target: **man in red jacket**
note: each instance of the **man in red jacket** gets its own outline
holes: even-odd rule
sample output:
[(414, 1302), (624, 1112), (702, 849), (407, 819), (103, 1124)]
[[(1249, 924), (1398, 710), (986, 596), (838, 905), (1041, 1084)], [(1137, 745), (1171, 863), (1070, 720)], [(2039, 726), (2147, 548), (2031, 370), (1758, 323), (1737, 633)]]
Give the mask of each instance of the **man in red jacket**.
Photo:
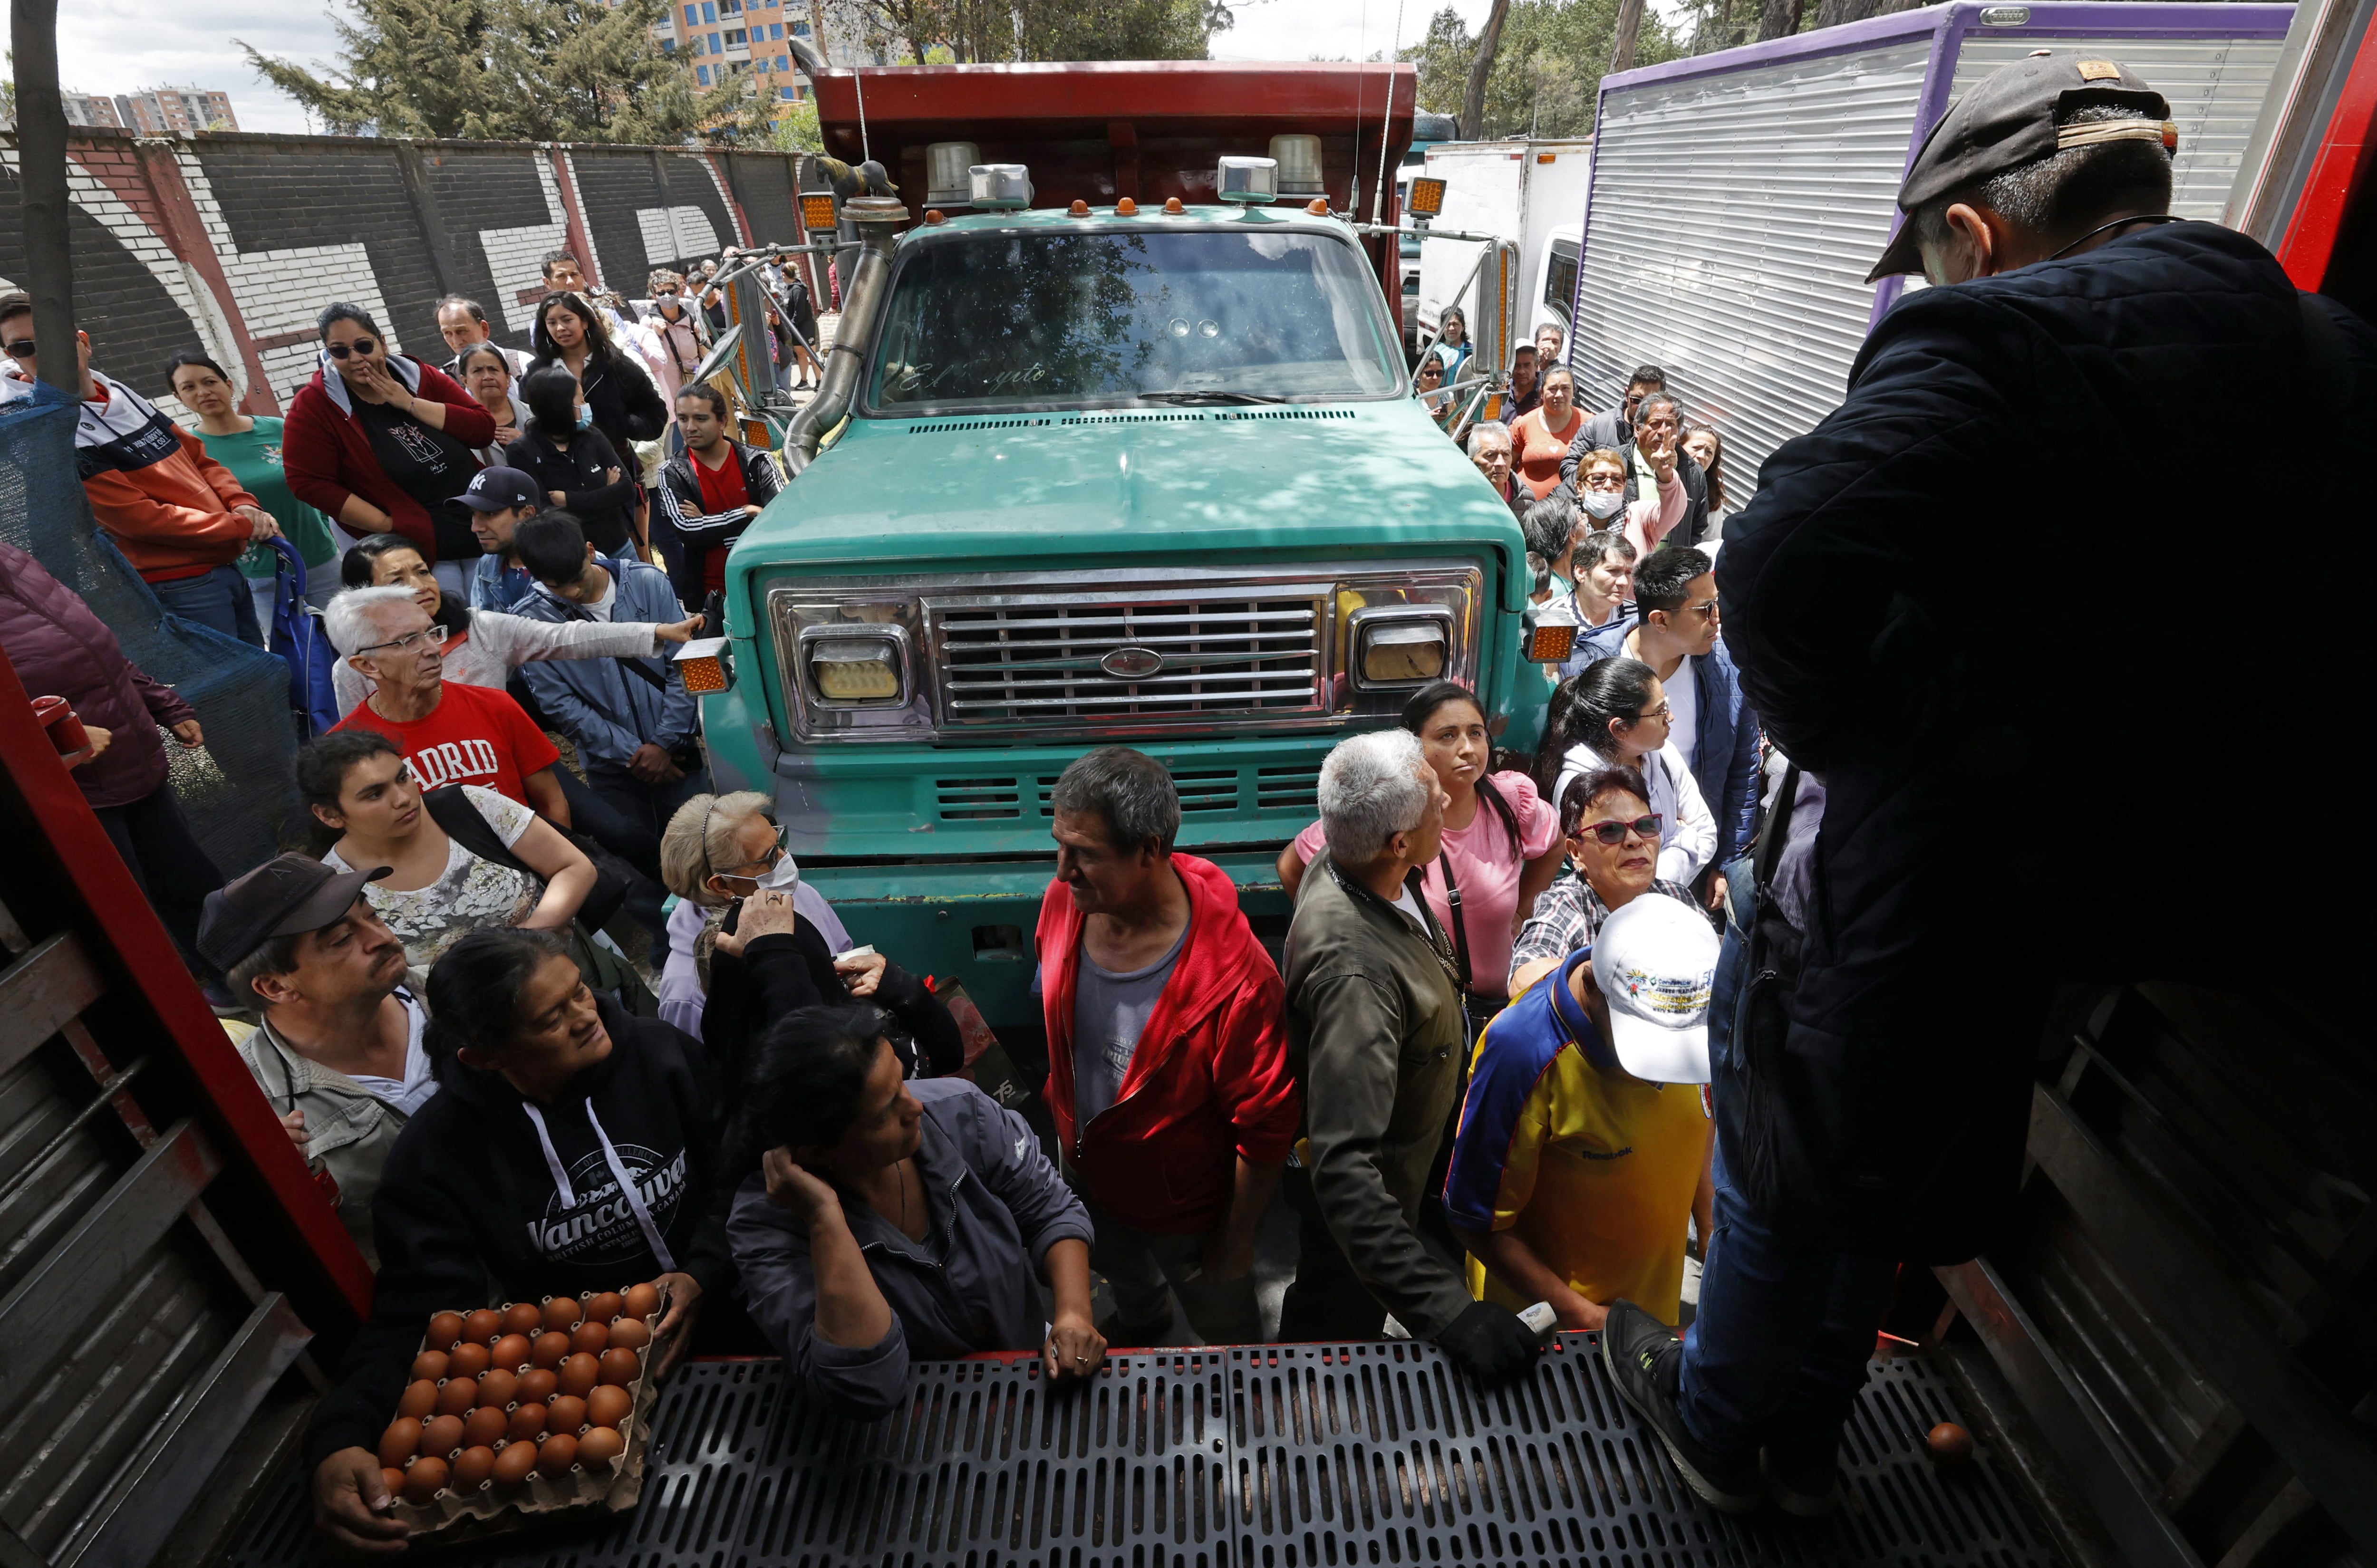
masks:
[(1170, 1336), (1176, 1293), (1193, 1330), (1208, 1344), (1245, 1344), (1261, 1339), (1252, 1274), (1256, 1229), (1277, 1186), (1298, 1124), (1299, 1103), (1287, 1063), (1283, 981), (1240, 911), (1233, 881), (1211, 861), (1173, 851), (1181, 806), (1163, 764), (1126, 747), (1101, 747), (1068, 766), (1053, 791), (1058, 875), (1046, 890), (1037, 929), (1040, 985), (1052, 1067), (1045, 1095), (1057, 1125), (1067, 1174), (1089, 1206), (1096, 1229), (1091, 1262), (1111, 1285), (1119, 1312), (1101, 1331), (1112, 1345), (1158, 1345)]

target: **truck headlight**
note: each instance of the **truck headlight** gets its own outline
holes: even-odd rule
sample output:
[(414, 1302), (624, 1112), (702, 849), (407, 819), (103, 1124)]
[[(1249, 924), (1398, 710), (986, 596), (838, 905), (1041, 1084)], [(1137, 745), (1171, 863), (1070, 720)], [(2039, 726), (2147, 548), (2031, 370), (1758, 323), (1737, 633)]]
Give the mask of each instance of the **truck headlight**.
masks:
[(1451, 626), (1449, 617), (1441, 612), (1357, 612), (1353, 628), (1355, 647), (1352, 668), (1357, 684), (1368, 687), (1417, 686), (1445, 677), (1451, 663)]
[(812, 687), (825, 702), (842, 705), (893, 706), (905, 700), (905, 664), (900, 642), (892, 637), (875, 636), (835, 636), (808, 642), (805, 660)]

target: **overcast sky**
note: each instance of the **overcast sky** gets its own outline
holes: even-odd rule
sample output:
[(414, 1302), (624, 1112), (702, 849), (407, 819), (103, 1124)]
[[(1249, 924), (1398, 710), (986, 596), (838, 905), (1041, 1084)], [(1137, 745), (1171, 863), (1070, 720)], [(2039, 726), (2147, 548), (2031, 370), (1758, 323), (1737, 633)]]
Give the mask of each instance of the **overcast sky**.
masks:
[[(81, 0), (59, 10), (62, 84), (70, 90), (119, 94), (167, 83), (226, 90), (243, 130), (293, 132), (308, 129), (300, 108), (253, 73), (233, 39), (243, 39), (266, 52), (310, 64), (333, 59), (337, 38), (320, 0), (197, 0), (186, 5), (159, 5), (156, 0)], [(1236, 0), (1236, 26), (1215, 37), (1212, 53), (1222, 59), (1365, 58), (1397, 41), (1407, 45), (1424, 32), (1429, 13), (1444, 0), (1404, 0), (1398, 23), (1397, 0)], [(1481, 23), (1491, 0), (1451, 0), (1474, 29)]]

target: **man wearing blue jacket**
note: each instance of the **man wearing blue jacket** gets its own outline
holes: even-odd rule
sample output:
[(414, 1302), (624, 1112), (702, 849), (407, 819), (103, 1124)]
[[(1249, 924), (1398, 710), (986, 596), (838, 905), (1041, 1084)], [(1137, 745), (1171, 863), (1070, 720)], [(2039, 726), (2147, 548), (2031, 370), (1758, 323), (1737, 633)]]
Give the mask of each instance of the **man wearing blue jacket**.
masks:
[[(546, 718), (574, 742), (591, 789), (624, 820), (629, 837), (616, 848), (649, 876), (658, 879), (660, 837), (679, 805), (711, 788), (698, 741), (699, 707), (672, 661), (624, 659), (535, 662), (520, 671)], [(521, 564), (540, 587), (514, 606), (514, 613), (538, 620), (640, 620), (661, 611), (682, 617), (675, 591), (665, 573), (639, 560), (597, 554), (574, 517), (555, 510), (521, 521), (513, 539)]]
[(1715, 909), (1725, 897), (1725, 869), (1748, 852), (1759, 794), (1758, 718), (1744, 695), (1739, 675), (1719, 639), (1721, 626), (1715, 581), (1709, 558), (1694, 547), (1669, 545), (1653, 552), (1637, 567), (1633, 577), (1639, 619), (1630, 624), (1619, 616), (1583, 636), (1559, 673), (1564, 681), (1601, 659), (1621, 656), (1647, 662), (1660, 678), (1672, 711), (1670, 742), (1681, 754), (1717, 824), (1718, 840), (1706, 886), (1707, 905)]
[[(2253, 829), (2184, 774), (2189, 736), (2360, 708), (2361, 631), (2351, 578), (2288, 591), (2311, 605), (2284, 656), (2205, 658), (2199, 563), (2235, 546), (2235, 513), (2205, 501), (2234, 483), (2204, 411), (2279, 395), (2336, 430), (2377, 430), (2377, 334), (2340, 303), (2299, 292), (2273, 255), (2245, 234), (2169, 214), (2176, 129), (2165, 97), (2113, 60), (2044, 50), (1972, 85), (1931, 129), (1898, 194), (1905, 220), (1872, 276), (1922, 271), (1930, 286), (1899, 300), (1868, 337), (1836, 411), (1770, 456), (1721, 555), (1726, 640), (1768, 733), (1824, 790), (1796, 929), (1781, 897), (1760, 897), (1728, 1038), (1712, 1044), (1714, 1218), (1698, 1313), (1686, 1342), (1630, 1303), (1612, 1303), (1602, 1345), (1613, 1377), (1696, 1491), (1721, 1508), (1820, 1514), (1838, 1505), (1837, 1445), (1902, 1265), (1958, 1264), (2003, 1241), (2018, 1198), (2039, 1037), (2059, 980), (2209, 980), (2203, 919), (2205, 870)], [(2334, 915), (2350, 879), (2255, 903), (2242, 984), (2347, 972), (2342, 948), (2366, 923)], [(2050, 552), (2134, 518), (2152, 537), (2071, 593), (2029, 593), (1989, 567), (2011, 507)], [(2353, 515), (2365, 442), (2335, 442), (2252, 467), (2249, 490), (2263, 515), (2319, 520)], [(2301, 799), (2343, 802), (2348, 748), (2308, 747)], [(1806, 823), (1769, 831), (1787, 861)]]

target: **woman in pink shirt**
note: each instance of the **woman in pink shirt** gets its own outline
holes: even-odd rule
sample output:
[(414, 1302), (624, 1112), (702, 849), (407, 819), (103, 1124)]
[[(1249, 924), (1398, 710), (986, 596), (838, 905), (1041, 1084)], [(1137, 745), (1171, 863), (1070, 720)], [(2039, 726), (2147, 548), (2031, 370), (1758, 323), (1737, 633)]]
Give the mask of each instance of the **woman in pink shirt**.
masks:
[[(1403, 710), (1403, 727), (1416, 735), (1450, 801), (1443, 814), (1442, 852), (1424, 875), (1424, 894), (1436, 917), (1453, 940), (1474, 1021), (1481, 1023), (1506, 1002), (1513, 939), (1540, 893), (1559, 871), (1560, 845), (1558, 816), (1523, 771), (1485, 772), (1492, 751), (1485, 715), (1471, 690), (1455, 683), (1438, 681), (1415, 693)], [(1321, 824), (1316, 821), (1283, 850), (1276, 866), (1292, 900), (1307, 866), (1325, 842)]]

